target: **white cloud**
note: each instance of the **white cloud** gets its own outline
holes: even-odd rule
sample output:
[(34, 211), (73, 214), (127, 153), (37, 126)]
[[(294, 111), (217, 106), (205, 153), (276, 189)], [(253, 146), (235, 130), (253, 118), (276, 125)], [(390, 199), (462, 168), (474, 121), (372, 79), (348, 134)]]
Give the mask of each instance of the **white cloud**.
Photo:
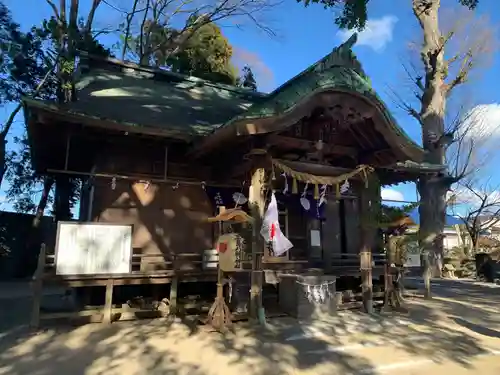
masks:
[[(397, 21), (398, 21), (397, 17), (391, 15), (387, 15), (379, 19), (372, 19), (367, 21), (365, 29), (358, 33), (358, 38), (357, 45), (369, 47), (378, 52), (384, 49), (387, 44), (392, 41), (394, 28)], [(343, 41), (347, 40), (355, 31), (351, 30), (341, 30), (337, 32), (337, 36)]]
[(493, 212), (497, 212), (500, 208), (500, 191), (493, 189), (492, 190), (478, 189), (473, 192), (466, 188), (459, 186), (446, 194), (450, 205), (458, 211), (468, 213), (478, 209), (483, 203), (484, 200), (485, 202), (479, 214), (484, 215)]
[(492, 104), (484, 104), (476, 106), (465, 115), (465, 118), (460, 125), (461, 131), (465, 133), (466, 136), (477, 141), (485, 141), (493, 136), (500, 136), (500, 103), (494, 103)]
[(381, 196), (382, 200), (399, 201), (404, 201), (404, 195), (399, 191), (392, 189), (391, 189), (386, 188), (381, 190)]

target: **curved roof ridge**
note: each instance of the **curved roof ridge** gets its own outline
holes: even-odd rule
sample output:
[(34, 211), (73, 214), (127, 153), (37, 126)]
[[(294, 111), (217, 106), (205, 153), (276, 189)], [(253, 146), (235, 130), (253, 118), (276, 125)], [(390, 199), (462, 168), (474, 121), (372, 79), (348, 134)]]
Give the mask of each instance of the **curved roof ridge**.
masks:
[[(423, 150), (421, 145), (414, 141), (398, 123), (389, 110), (385, 103), (376, 92), (371, 85), (371, 81), (363, 69), (361, 64), (351, 49), (357, 41), (357, 33), (355, 33), (343, 43), (332, 50), (332, 52), (316, 62), (274, 90), (260, 102), (253, 105), (246, 111), (225, 123), (222, 127), (228, 126), (235, 122), (246, 119), (269, 117), (279, 114), (279, 109), (285, 107), (279, 101), (272, 102), (295, 84), (300, 84), (302, 80), (307, 80), (306, 77), (310, 75), (316, 76), (316, 82), (309, 82), (310, 85), (316, 86), (306, 92), (294, 89), (292, 94), (296, 97), (313, 94), (319, 90), (324, 91), (330, 89), (341, 88), (349, 90), (359, 94), (374, 102), (380, 107), (379, 109), (386, 118), (395, 132), (406, 139), (412, 146)], [(340, 85), (336, 87), (333, 77), (337, 72), (340, 77), (344, 71), (349, 78), (337, 80)], [(269, 110), (267, 114), (265, 110), (267, 106)], [(332, 77), (324, 77), (325, 74)], [(286, 108), (284, 112), (288, 112)]]
[(268, 95), (267, 99), (270, 99), (282, 90), (303, 76), (313, 71), (319, 71), (331, 68), (336, 66), (349, 68), (359, 74), (363, 79), (370, 80), (364, 71), (361, 64), (352, 50), (352, 46), (357, 42), (357, 33), (355, 33), (343, 43), (336, 47), (328, 54), (293, 77), (278, 87), (270, 93)]

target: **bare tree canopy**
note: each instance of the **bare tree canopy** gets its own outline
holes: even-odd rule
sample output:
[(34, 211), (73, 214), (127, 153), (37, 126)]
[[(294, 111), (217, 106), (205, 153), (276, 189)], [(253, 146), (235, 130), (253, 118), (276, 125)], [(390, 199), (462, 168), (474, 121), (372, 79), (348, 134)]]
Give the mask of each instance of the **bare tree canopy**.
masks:
[[(420, 35), (419, 52), (420, 64), (413, 82), (415, 86), (414, 95), (417, 100), (414, 105), (406, 101), (401, 102), (405, 110), (418, 121), (422, 130), (422, 144), (426, 152), (425, 163), (443, 165), (447, 160), (447, 151), (454, 138), (454, 134), (448, 134), (446, 123), (448, 99), (453, 92), (470, 78), (471, 70), (477, 66), (477, 60), (490, 48), (486, 36), (495, 32), (479, 33), (474, 23), (468, 28), (458, 22), (450, 22), (449, 32), (443, 32), (441, 0), (412, 0), (409, 5), (418, 24)], [(459, 180), (451, 173), (420, 176), (417, 185), (420, 196), (419, 214), (421, 218), (421, 224), (419, 230), (419, 240), (424, 256), (424, 276), (426, 287), (426, 296), (430, 298), (430, 277), (432, 272), (437, 276), (441, 275), (443, 250), (443, 234), (446, 211), (446, 195), (451, 186)], [(369, 0), (342, 1), (338, 0), (301, 0), (306, 6), (312, 3), (318, 3), (329, 9), (342, 9), (341, 15), (335, 19), (340, 27), (355, 28), (365, 27)], [(480, 4), (480, 0), (459, 0), (456, 2), (467, 9), (474, 10)], [(467, 33), (467, 38), (455, 39), (460, 48), (456, 51), (451, 50), (451, 41), (459, 31)]]
[[(455, 136), (461, 124), (466, 122), (470, 125), (471, 108), (472, 102), (458, 91), (455, 99), (450, 97), (455, 88), (475, 77), (480, 75), (492, 63), (494, 55), (498, 48), (497, 29), (487, 16), (478, 14), (473, 10), (461, 7), (442, 8), (439, 16), (443, 39), (442, 47), (445, 52), (443, 63), (444, 74), (443, 79), (448, 102), (445, 110), (444, 137)], [(402, 60), (403, 69), (405, 74), (405, 83), (403, 87), (406, 93), (392, 89), (390, 93), (396, 105), (418, 121), (422, 126), (422, 113), (418, 109), (422, 105), (423, 95), (426, 90), (425, 83), (425, 63), (421, 55), (421, 47), (424, 42), (423, 35), (419, 34), (408, 43), (406, 55)]]
[(121, 15), (123, 22), (118, 30), (121, 34), (121, 58), (136, 61), (144, 65), (157, 65), (181, 52), (186, 42), (199, 28), (210, 23), (218, 23), (227, 22), (236, 27), (241, 28), (248, 25), (255, 27), (269, 35), (275, 35), (275, 31), (268, 24), (266, 17), (273, 8), (280, 3), (279, 0), (238, 0), (227, 1), (156, 0), (133, 0), (124, 5), (122, 1), (112, 0), (103, 0), (104, 4)]
[(477, 252), (479, 243), (480, 236), (486, 233), (500, 221), (500, 193), (499, 186), (493, 185), (488, 182), (482, 183), (473, 178), (461, 181), (453, 190), (450, 198), (453, 202), (454, 214), (461, 218), (468, 233), (471, 239), (474, 251)]

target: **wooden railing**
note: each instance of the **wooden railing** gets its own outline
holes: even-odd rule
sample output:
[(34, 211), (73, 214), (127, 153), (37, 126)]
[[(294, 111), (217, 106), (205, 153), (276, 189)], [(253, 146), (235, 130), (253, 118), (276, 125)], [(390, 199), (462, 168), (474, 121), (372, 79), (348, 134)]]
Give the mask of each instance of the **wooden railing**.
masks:
[[(166, 271), (180, 270), (183, 271), (201, 271), (203, 263), (202, 254), (184, 253), (176, 254), (168, 258), (161, 254), (145, 254), (133, 253), (131, 261), (131, 274), (141, 274), (145, 272), (150, 273), (162, 273)], [(46, 255), (44, 269), (47, 274), (55, 273), (56, 262), (55, 264), (55, 256), (52, 252)], [(141, 267), (147, 267), (147, 270), (141, 270)]]
[[(360, 254), (335, 253), (330, 255), (332, 259), (332, 267), (360, 267)], [(372, 253), (372, 267), (383, 266), (386, 264), (386, 254)]]
[[(207, 262), (203, 260), (203, 255), (195, 253), (181, 253), (167, 256), (160, 254), (147, 254), (139, 253), (135, 250), (132, 255), (131, 266), (131, 275), (151, 274), (149, 275), (172, 273), (175, 271), (188, 272), (200, 272), (214, 270), (216, 269), (217, 261)], [(360, 254), (338, 253), (330, 254), (331, 260), (331, 267), (336, 268), (359, 268), (360, 264)], [(272, 264), (274, 268), (279, 269), (280, 265), (288, 265), (293, 264), (302, 268), (307, 268), (309, 260), (301, 260), (291, 261), (285, 259), (281, 261), (274, 257), (270, 264), (264, 258), (263, 262), (267, 265)], [(44, 270), (46, 274), (55, 274), (55, 255), (50, 253), (46, 255)], [(385, 265), (387, 259), (385, 254), (372, 253), (372, 267), (381, 267)], [(251, 270), (251, 260), (243, 260), (243, 270)], [(325, 261), (318, 260), (317, 264), (321, 267), (327, 268)], [(204, 263), (212, 267), (203, 269)]]

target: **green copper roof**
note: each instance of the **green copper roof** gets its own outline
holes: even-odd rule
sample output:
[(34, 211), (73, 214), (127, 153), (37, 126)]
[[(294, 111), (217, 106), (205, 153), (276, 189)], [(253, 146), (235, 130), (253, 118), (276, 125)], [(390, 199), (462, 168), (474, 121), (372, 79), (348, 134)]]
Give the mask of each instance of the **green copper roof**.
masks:
[[(357, 39), (355, 33), (351, 38), (320, 60), (269, 94), (263, 94), (223, 84), (215, 84), (198, 78), (185, 76), (158, 69), (147, 68), (117, 60), (83, 56), (81, 65), (82, 73), (78, 85), (77, 101), (61, 105), (38, 102), (39, 106), (49, 104), (52, 111), (64, 111), (75, 115), (104, 120), (136, 128), (163, 129), (189, 137), (194, 136), (203, 136), (207, 138), (225, 128), (250, 120), (272, 118), (291, 112), (302, 102), (317, 93), (328, 91), (341, 91), (358, 95), (369, 101), (385, 117), (389, 132), (403, 142), (401, 148), (408, 148), (421, 153), (421, 148), (408, 137), (398, 125), (382, 101), (372, 88), (369, 80), (351, 49)], [(33, 105), (26, 101), (26, 105)]]
[(94, 119), (104, 120), (136, 128), (153, 128), (167, 130), (172, 134), (176, 133), (191, 136), (205, 136), (234, 117), (246, 111), (255, 103), (263, 100), (266, 95), (246, 89), (223, 84), (215, 84), (199, 78), (186, 76), (154, 68), (140, 67), (135, 64), (124, 63), (118, 60), (89, 57), (77, 83), (77, 101), (60, 105), (53, 102), (45, 103), (34, 103), (28, 99), (24, 101), (29, 105), (40, 107), (45, 106), (50, 109)]
[(396, 122), (382, 100), (371, 86), (371, 82), (365, 73), (351, 48), (357, 40), (357, 35), (353, 34), (345, 43), (336, 48), (329, 54), (269, 94), (261, 103), (255, 104), (246, 111), (236, 116), (223, 126), (227, 126), (241, 121), (277, 117), (292, 111), (306, 98), (318, 93), (328, 91), (342, 91), (348, 93), (358, 94), (368, 100), (379, 109), (397, 136), (403, 137), (410, 147), (421, 148), (418, 144), (413, 141)]

